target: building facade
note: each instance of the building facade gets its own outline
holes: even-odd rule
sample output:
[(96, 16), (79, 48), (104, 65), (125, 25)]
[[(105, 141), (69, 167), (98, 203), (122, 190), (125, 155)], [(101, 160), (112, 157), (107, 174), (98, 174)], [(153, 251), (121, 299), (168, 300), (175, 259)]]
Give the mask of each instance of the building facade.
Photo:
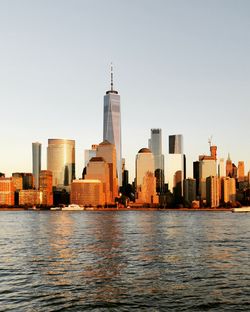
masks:
[(0, 205), (3, 206), (13, 206), (14, 204), (14, 185), (12, 179), (13, 178), (10, 178), (0, 177)]
[(32, 171), (34, 179), (34, 185), (35, 189), (39, 190), (39, 176), (41, 169), (41, 143), (37, 142), (33, 142), (35, 143), (32, 143)]
[(52, 206), (53, 204), (53, 189), (52, 184), (53, 180), (52, 176), (52, 172), (47, 170), (41, 170), (40, 172), (39, 185), (39, 189), (42, 193), (42, 203), (40, 204), (47, 206)]
[(53, 181), (53, 187), (69, 190), (70, 189), (70, 185), (73, 179), (75, 179), (75, 140), (59, 139), (48, 139), (47, 158), (47, 170), (52, 171)]
[(72, 204), (76, 204), (86, 206), (95, 206), (102, 205), (102, 207), (105, 203), (105, 195), (103, 191), (103, 184), (100, 180), (92, 179), (86, 179), (84, 180), (73, 180), (71, 187), (71, 191), (70, 198)]

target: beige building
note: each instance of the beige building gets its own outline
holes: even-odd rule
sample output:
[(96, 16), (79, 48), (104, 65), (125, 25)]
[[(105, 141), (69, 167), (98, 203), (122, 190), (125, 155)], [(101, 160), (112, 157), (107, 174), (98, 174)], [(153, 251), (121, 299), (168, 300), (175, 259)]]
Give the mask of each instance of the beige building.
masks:
[(31, 207), (32, 206), (38, 205), (42, 204), (42, 192), (37, 190), (21, 190), (19, 193), (19, 205), (26, 205)]
[(86, 169), (86, 174), (84, 178), (84, 180), (99, 180), (101, 181), (103, 185), (104, 199), (105, 203), (113, 203), (110, 188), (110, 179), (109, 175), (110, 171), (109, 172), (110, 168), (107, 162), (101, 157), (93, 157), (89, 162)]
[(159, 203), (158, 197), (156, 193), (156, 180), (154, 174), (154, 156), (148, 148), (142, 148), (138, 153), (136, 157), (136, 202), (140, 203), (155, 204)]
[(47, 170), (51, 171), (53, 176), (53, 187), (69, 190), (71, 182), (75, 177), (75, 140), (59, 139), (48, 139), (47, 158)]
[(220, 201), (220, 181), (219, 177), (215, 176), (211, 176), (206, 178), (206, 202), (209, 207), (214, 208), (219, 207)]
[(108, 163), (109, 169), (109, 180), (111, 196), (111, 201), (114, 202), (116, 197), (118, 196), (118, 178), (116, 164), (116, 154), (115, 145), (107, 141), (104, 141), (97, 146), (96, 155), (97, 157), (101, 157)]
[(0, 205), (5, 206), (13, 206), (14, 204), (14, 186), (12, 178), (8, 178), (2, 177), (0, 179)]
[(104, 199), (105, 195), (103, 191), (103, 183), (99, 180), (94, 179), (90, 180), (91, 179), (87, 179), (83, 180), (73, 180), (72, 184), (71, 185), (71, 189), (70, 200), (72, 204), (76, 204), (86, 206), (93, 206), (104, 205), (105, 203)]
[(236, 199), (236, 180), (233, 178), (227, 177), (225, 177), (221, 179), (221, 201), (225, 203), (232, 202), (234, 202)]

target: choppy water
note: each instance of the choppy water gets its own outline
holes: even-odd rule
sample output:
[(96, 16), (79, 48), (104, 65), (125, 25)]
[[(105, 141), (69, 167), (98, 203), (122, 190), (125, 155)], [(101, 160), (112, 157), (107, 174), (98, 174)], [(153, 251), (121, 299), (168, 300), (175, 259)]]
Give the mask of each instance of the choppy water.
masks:
[(140, 211), (114, 212), (0, 212), (0, 311), (152, 311), (250, 311), (250, 214), (215, 213), (207, 212), (168, 212), (154, 211), (146, 212)]

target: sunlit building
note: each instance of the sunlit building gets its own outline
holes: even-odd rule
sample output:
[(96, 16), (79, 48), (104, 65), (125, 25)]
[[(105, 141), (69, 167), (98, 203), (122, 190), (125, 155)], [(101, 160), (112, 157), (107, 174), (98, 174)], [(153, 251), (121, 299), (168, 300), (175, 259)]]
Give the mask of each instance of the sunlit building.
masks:
[(230, 156), (228, 153), (228, 157), (226, 163), (226, 176), (229, 177), (227, 176), (232, 177), (233, 175), (233, 166), (231, 158), (230, 160)]
[(219, 160), (218, 169), (218, 176), (221, 177), (221, 178), (226, 176), (225, 167), (224, 158), (220, 158)]
[(102, 182), (102, 187), (104, 194), (104, 199), (105, 203), (113, 203), (111, 194), (110, 185), (110, 171), (108, 163), (102, 158), (104, 157), (93, 157), (89, 162), (86, 169), (86, 175), (84, 176), (84, 180), (98, 180)]
[(35, 189), (39, 189), (39, 176), (41, 169), (41, 143), (37, 142), (33, 142), (35, 143), (32, 143), (32, 171), (34, 179), (34, 185)]
[(156, 179), (156, 187), (157, 193), (162, 193), (164, 188), (164, 156), (162, 153), (162, 130), (160, 129), (151, 129), (151, 136), (148, 142), (148, 146), (152, 153), (154, 157), (154, 171)]
[(40, 172), (39, 185), (39, 189), (42, 193), (42, 205), (51, 206), (53, 205), (53, 190), (52, 183), (53, 179), (52, 176), (52, 172), (48, 170), (41, 170)]
[(216, 176), (211, 176), (206, 178), (206, 202), (209, 207), (214, 208), (219, 207), (220, 201), (220, 178)]
[(221, 200), (223, 203), (234, 202), (235, 202), (236, 198), (236, 180), (233, 178), (227, 177), (223, 177), (221, 181)]
[(35, 188), (34, 187), (34, 178), (32, 173), (27, 173), (19, 172), (15, 172), (17, 173), (12, 173), (12, 176), (13, 178), (20, 177), (22, 178), (22, 189), (26, 190), (31, 189)]
[(238, 164), (238, 169), (237, 174), (238, 182), (243, 182), (245, 179), (245, 172), (244, 165), (244, 161), (239, 161)]
[(156, 194), (156, 180), (154, 174), (154, 157), (151, 151), (147, 148), (142, 148), (138, 153), (136, 157), (136, 180), (135, 178), (136, 186), (136, 201), (139, 203), (146, 203), (151, 204), (158, 203), (158, 197)]
[(75, 177), (75, 140), (59, 139), (48, 139), (47, 158), (47, 170), (51, 171), (53, 176), (53, 187), (69, 190), (71, 182)]
[(14, 187), (13, 183), (12, 178), (10, 178), (0, 177), (0, 205), (5, 206), (13, 206), (14, 204)]
[(99, 180), (90, 179), (86, 179), (84, 180), (73, 180), (71, 187), (71, 192), (70, 196), (71, 202), (72, 204), (76, 204), (84, 206), (93, 206), (104, 205), (105, 203), (105, 195), (103, 191), (103, 183)]
[(118, 92), (113, 89), (113, 71), (111, 66), (111, 90), (107, 91), (104, 97), (104, 108), (103, 131), (103, 141), (107, 140), (109, 142), (115, 145), (116, 153), (117, 170), (118, 178), (118, 183), (120, 187), (122, 184), (122, 157), (121, 134), (121, 122), (120, 99), (120, 95), (118, 95)]
[(28, 206), (30, 207), (42, 204), (42, 192), (37, 190), (32, 189), (30, 190), (21, 190), (19, 193), (19, 205), (24, 206)]
[(184, 198), (185, 202), (191, 204), (192, 202), (192, 201), (196, 200), (196, 179), (188, 178), (184, 180)]

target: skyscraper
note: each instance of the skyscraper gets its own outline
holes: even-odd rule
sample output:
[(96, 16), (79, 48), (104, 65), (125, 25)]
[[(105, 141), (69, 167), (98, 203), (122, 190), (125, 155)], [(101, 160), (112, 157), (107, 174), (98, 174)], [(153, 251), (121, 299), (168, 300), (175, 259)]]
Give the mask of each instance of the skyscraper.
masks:
[(35, 143), (32, 143), (32, 161), (33, 165), (32, 170), (34, 178), (34, 185), (35, 189), (39, 190), (39, 176), (41, 169), (41, 143), (37, 142), (33, 142)]
[(122, 162), (121, 139), (121, 124), (120, 101), (120, 95), (118, 95), (118, 92), (113, 89), (113, 69), (111, 65), (111, 90), (107, 91), (104, 97), (104, 103), (103, 136), (103, 141), (107, 140), (109, 142), (115, 145), (116, 151), (117, 170), (118, 178), (118, 183), (120, 187), (122, 184)]
[(161, 129), (151, 129), (151, 137), (149, 140), (149, 148), (153, 154), (154, 158), (154, 172), (156, 179), (156, 189), (158, 193), (162, 193), (163, 192), (164, 184), (164, 156), (162, 153), (162, 134)]
[[(183, 181), (185, 178), (185, 157), (183, 153), (183, 136), (181, 135), (170, 135), (169, 138), (169, 152), (167, 165), (168, 171), (167, 169), (167, 174), (169, 186), (169, 190), (174, 193), (175, 193), (179, 196), (176, 197), (180, 197), (179, 194), (183, 195)], [(176, 198), (177, 202), (181, 198)]]
[(70, 184), (75, 177), (75, 140), (59, 139), (48, 139), (47, 158), (47, 170), (50, 170), (52, 172), (53, 180), (53, 186), (59, 188), (63, 188), (69, 190)]

